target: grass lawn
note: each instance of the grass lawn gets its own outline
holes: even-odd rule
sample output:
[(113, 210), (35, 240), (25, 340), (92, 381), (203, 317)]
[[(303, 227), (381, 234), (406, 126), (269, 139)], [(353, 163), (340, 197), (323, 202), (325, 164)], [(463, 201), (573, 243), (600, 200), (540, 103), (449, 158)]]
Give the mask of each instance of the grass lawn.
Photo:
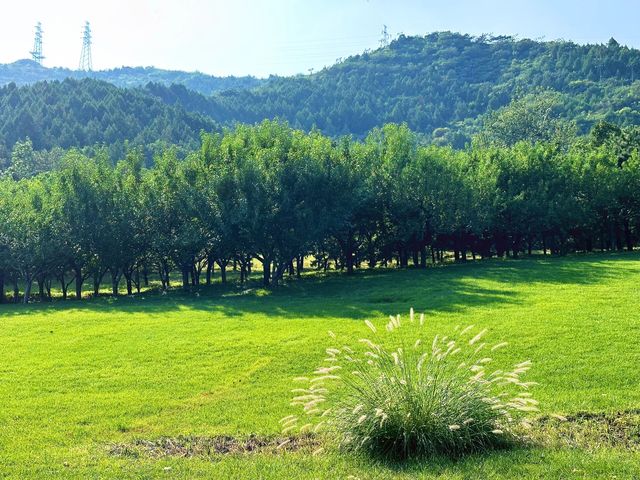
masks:
[(541, 404), (541, 413), (618, 412), (640, 409), (640, 253), (481, 262), (421, 270), (359, 272), (353, 279), (339, 274), (311, 275), (274, 291), (212, 288), (199, 294), (142, 295), (30, 306), (0, 306), (0, 478), (251, 478), (400, 478), (640, 478), (640, 451), (627, 446), (553, 447), (524, 447), (450, 461), (438, 458), (401, 466), (386, 465), (332, 451), (315, 456), (305, 453), (226, 455), (192, 458), (113, 455), (113, 445), (182, 435), (215, 436), (278, 435), (280, 418), (292, 412), (288, 404), (292, 377), (309, 373), (323, 359), (324, 349), (332, 344), (326, 330), (355, 340), (365, 334), (364, 318), (384, 322), (389, 314), (406, 313), (411, 306), (427, 315), (430, 330), (445, 333), (456, 324), (473, 324), (490, 330), (488, 339), (511, 343), (502, 353), (506, 363), (532, 359), (534, 367), (526, 378), (541, 383), (532, 391)]

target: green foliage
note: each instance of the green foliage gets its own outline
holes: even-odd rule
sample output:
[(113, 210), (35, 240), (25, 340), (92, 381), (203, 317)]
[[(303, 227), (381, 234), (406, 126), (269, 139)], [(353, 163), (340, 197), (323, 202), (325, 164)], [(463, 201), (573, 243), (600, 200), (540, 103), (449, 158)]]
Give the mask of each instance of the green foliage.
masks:
[(508, 105), (488, 115), (484, 122), (479, 138), (481, 143), (503, 146), (512, 146), (521, 141), (526, 141), (532, 143), (542, 142), (555, 144), (562, 147), (570, 145), (576, 134), (575, 124), (561, 118), (561, 108), (564, 104), (562, 96), (556, 93), (547, 91), (536, 94), (530, 94), (515, 100)]
[[(271, 79), (267, 84), (253, 89), (218, 93), (210, 99), (186, 94), (178, 100), (187, 108), (195, 108), (222, 123), (231, 121), (256, 122), (266, 118), (284, 118), (297, 128), (308, 130), (314, 127), (331, 136), (347, 134), (363, 137), (373, 128), (391, 122), (406, 122), (411, 129), (441, 144), (450, 144), (461, 149), (480, 129), (482, 116), (508, 105), (511, 101), (541, 91), (555, 91), (544, 102), (555, 96), (554, 113), (566, 121), (575, 121), (579, 131), (584, 134), (600, 119), (623, 125), (637, 124), (640, 119), (638, 71), (640, 52), (614, 43), (607, 45), (580, 45), (564, 41), (539, 42), (508, 37), (472, 36), (440, 31), (424, 36), (401, 36), (387, 47), (350, 57), (313, 75)], [(524, 133), (540, 135), (546, 127), (534, 121), (535, 129)]]
[[(142, 69), (124, 69), (93, 74), (93, 79), (55, 81), (19, 88), (12, 83), (0, 89), (0, 144), (11, 151), (15, 142), (31, 138), (35, 149), (82, 147), (105, 143), (112, 149), (112, 157), (123, 157), (125, 140), (148, 147), (157, 141), (195, 148), (200, 130), (213, 130), (217, 124), (231, 126), (238, 122), (256, 123), (277, 117), (306, 132), (315, 128), (327, 136), (353, 135), (362, 139), (373, 129), (388, 123), (405, 123), (425, 141), (462, 148), (486, 125), (492, 141), (511, 146), (520, 140), (567, 140), (575, 130), (584, 135), (600, 120), (624, 126), (640, 124), (640, 83), (637, 79), (640, 52), (614, 43), (607, 45), (579, 45), (565, 41), (539, 42), (502, 37), (475, 37), (442, 31), (420, 37), (401, 36), (385, 48), (353, 56), (315, 74), (272, 78), (264, 82), (249, 78), (211, 81), (193, 74)], [(26, 70), (27, 78), (39, 78), (40, 70)], [(122, 90), (97, 79), (134, 88)], [(62, 80), (72, 75), (69, 71), (59, 78), (57, 72), (52, 78)]]
[[(184, 289), (199, 286), (203, 272), (207, 285), (218, 266), (225, 281), (229, 263), (240, 269), (240, 284), (251, 276), (255, 260), (261, 264), (263, 285), (279, 284), (289, 275), (302, 273), (305, 258), (312, 259), (312, 266), (324, 271), (333, 268), (353, 273), (357, 268), (395, 265), (421, 268), (453, 259), (462, 262), (480, 257), (529, 255), (538, 250), (559, 254), (580, 251), (633, 249), (640, 241), (640, 205), (636, 194), (640, 187), (640, 164), (634, 128), (596, 129), (593, 135), (566, 146), (555, 141), (519, 142), (511, 146), (480, 142), (466, 150), (420, 145), (418, 138), (406, 125), (389, 124), (372, 131), (362, 142), (345, 137), (336, 142), (317, 131), (305, 133), (279, 121), (266, 121), (254, 126), (239, 125), (220, 134), (203, 134), (200, 148), (181, 158), (179, 148), (163, 149), (147, 167), (142, 148), (129, 147), (121, 159), (113, 164), (106, 148), (98, 149), (92, 157), (72, 150), (60, 159), (34, 152), (29, 141), (15, 147), (12, 164), (1, 185), (2, 204), (9, 220), (0, 226), (4, 254), (0, 256), (0, 275), (19, 290), (19, 283), (38, 282), (40, 299), (45, 299), (52, 280), (60, 285), (63, 298), (73, 282), (79, 299), (84, 281), (90, 278), (96, 295), (105, 276), (110, 277), (112, 294), (118, 295), (120, 281), (124, 278), (128, 295), (140, 290), (150, 272), (158, 272), (163, 289), (171, 287), (171, 273), (179, 271)], [(54, 165), (53, 171), (38, 173), (48, 160)], [(30, 209), (29, 195), (39, 199)], [(4, 300), (4, 285), (0, 281), (0, 299)]]
[[(21, 87), (11, 84), (0, 88), (0, 144), (7, 149), (13, 149), (16, 143), (29, 140), (34, 150), (48, 150), (60, 147), (67, 149), (73, 147), (93, 147), (97, 145), (108, 145), (112, 156), (123, 156), (128, 142), (133, 145), (151, 148), (157, 142), (196, 148), (201, 130), (211, 130), (216, 127), (213, 121), (195, 113), (189, 113), (179, 106), (167, 104), (143, 89), (121, 89), (107, 83), (88, 79), (36, 84), (32, 86)], [(50, 163), (44, 168), (52, 168)]]

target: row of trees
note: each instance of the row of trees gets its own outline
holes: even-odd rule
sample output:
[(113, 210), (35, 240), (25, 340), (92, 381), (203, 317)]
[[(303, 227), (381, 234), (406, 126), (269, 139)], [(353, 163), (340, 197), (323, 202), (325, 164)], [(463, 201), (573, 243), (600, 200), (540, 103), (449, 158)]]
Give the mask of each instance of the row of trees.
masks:
[(143, 153), (134, 149), (114, 165), (105, 151), (90, 158), (76, 151), (67, 152), (54, 170), (25, 178), (7, 175), (0, 182), (0, 301), (5, 300), (5, 288), (13, 286), (17, 299), (20, 284), (25, 286), (21, 297), (26, 303), (31, 297), (31, 285), (37, 285), (40, 298), (48, 298), (54, 281), (66, 297), (73, 286), (79, 299), (84, 283), (92, 283), (96, 294), (106, 280), (116, 295), (122, 282), (130, 295), (152, 274), (158, 275), (165, 289), (177, 273), (185, 287), (211, 282), (212, 271), (217, 268), (224, 283), (230, 263), (238, 264), (241, 282), (246, 280), (255, 261), (261, 265), (264, 285), (277, 284), (287, 273), (300, 272), (307, 257), (315, 268), (325, 269), (332, 265), (350, 273), (358, 268), (392, 264), (421, 267), (442, 261), (449, 251), (458, 262), (471, 257), (518, 256), (538, 249), (557, 254), (578, 250), (634, 248), (640, 236), (640, 158), (621, 128), (603, 125), (568, 148), (546, 142), (496, 146), (481, 144), (463, 151), (433, 146), (421, 146), (407, 126), (391, 124), (372, 131), (364, 141), (333, 140), (315, 131), (304, 133), (279, 122), (266, 121), (256, 126), (239, 126), (222, 134), (204, 134), (201, 148), (180, 160), (172, 148), (157, 156), (154, 166), (146, 168)]

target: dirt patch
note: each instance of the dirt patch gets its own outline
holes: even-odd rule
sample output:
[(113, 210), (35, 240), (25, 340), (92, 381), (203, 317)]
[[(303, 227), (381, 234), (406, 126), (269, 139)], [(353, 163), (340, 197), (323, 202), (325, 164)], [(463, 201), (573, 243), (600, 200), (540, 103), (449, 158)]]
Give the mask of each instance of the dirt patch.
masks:
[(238, 438), (230, 436), (202, 437), (192, 436), (181, 436), (177, 437), (164, 437), (154, 440), (138, 439), (131, 443), (125, 444), (117, 444), (110, 447), (110, 455), (121, 457), (132, 457), (136, 458), (144, 456), (153, 458), (174, 457), (211, 457), (221, 455), (243, 455), (260, 453), (275, 454), (287, 452), (305, 451), (312, 452), (320, 447), (319, 439), (309, 436), (269, 437), (250, 436), (245, 438)]
[(538, 418), (525, 433), (526, 437), (536, 443), (547, 446), (580, 448), (590, 450), (602, 448), (622, 448), (636, 451), (640, 451), (640, 410), (630, 410), (616, 413), (603, 413), (581, 412), (567, 417), (547, 416)]

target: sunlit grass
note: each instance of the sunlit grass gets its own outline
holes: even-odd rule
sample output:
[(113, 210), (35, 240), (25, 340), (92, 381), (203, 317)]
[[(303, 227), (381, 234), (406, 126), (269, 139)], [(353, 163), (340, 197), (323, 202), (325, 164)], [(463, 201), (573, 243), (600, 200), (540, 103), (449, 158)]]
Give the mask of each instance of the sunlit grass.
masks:
[(398, 467), (380, 464), (332, 451), (316, 456), (302, 454), (228, 456), (212, 459), (163, 459), (115, 457), (109, 454), (110, 445), (141, 439), (190, 435), (278, 436), (280, 419), (290, 413), (291, 378), (311, 372), (323, 358), (317, 354), (332, 345), (327, 330), (357, 342), (367, 331), (362, 319), (383, 319), (412, 307), (426, 314), (426, 329), (434, 334), (464, 323), (490, 329), (492, 341), (511, 341), (500, 360), (508, 365), (529, 358), (535, 366), (526, 379), (540, 383), (533, 391), (543, 415), (632, 410), (640, 406), (640, 312), (640, 254), (630, 254), (483, 262), (426, 270), (362, 272), (351, 278), (335, 274), (307, 277), (272, 292), (217, 287), (196, 293), (144, 294), (136, 298), (100, 299), (44, 305), (0, 306), (0, 477), (19, 478), (192, 478), (196, 477), (225, 478), (383, 478), (568, 477), (606, 477), (631, 478), (640, 468), (640, 455), (624, 448), (584, 448), (535, 447), (468, 457), (454, 462), (440, 459)]

